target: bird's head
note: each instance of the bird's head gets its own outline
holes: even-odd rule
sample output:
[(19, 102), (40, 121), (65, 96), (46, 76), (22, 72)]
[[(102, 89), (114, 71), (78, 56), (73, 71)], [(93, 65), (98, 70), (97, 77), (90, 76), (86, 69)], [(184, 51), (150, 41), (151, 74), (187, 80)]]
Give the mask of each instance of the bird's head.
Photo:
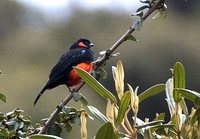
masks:
[(94, 44), (90, 42), (90, 41), (86, 39), (81, 38), (75, 42), (70, 48), (70, 51), (72, 49), (81, 48), (81, 47), (89, 49), (90, 47), (94, 46)]

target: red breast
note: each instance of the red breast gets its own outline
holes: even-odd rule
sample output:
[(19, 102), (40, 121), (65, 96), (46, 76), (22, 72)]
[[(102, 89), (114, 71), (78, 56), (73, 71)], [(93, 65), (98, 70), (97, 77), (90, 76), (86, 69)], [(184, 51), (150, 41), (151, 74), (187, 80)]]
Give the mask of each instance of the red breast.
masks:
[[(66, 84), (68, 85), (66, 86), (72, 87), (78, 85), (81, 81), (81, 79), (78, 74), (76, 70), (74, 68), (69, 74), (68, 76), (68, 80)], [(89, 73), (92, 71), (93, 67), (94, 64), (92, 63), (81, 63), (76, 66), (76, 67), (80, 68), (84, 70)]]

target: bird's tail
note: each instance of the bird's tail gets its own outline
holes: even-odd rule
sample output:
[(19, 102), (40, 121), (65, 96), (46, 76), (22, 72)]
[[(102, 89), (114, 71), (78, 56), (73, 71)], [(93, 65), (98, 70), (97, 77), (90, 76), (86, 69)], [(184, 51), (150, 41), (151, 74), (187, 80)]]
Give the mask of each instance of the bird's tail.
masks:
[(34, 102), (34, 107), (41, 96), (45, 91), (47, 88), (45, 85), (43, 88), (37, 96)]

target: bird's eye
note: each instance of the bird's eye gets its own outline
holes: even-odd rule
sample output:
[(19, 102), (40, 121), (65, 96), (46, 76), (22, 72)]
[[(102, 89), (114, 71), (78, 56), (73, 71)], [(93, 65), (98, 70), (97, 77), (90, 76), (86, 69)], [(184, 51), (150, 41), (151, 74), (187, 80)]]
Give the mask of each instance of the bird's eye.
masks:
[(88, 42), (84, 42), (84, 44), (88, 45), (89, 43)]

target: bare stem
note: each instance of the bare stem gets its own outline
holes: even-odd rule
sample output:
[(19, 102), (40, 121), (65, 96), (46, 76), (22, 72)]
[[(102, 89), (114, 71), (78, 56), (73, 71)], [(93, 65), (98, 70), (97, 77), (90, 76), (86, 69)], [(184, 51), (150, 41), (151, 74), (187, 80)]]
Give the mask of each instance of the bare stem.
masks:
[[(132, 25), (116, 42), (107, 50), (105, 55), (96, 63), (93, 70), (97, 70), (104, 62), (108, 60), (113, 52), (125, 41), (126, 41), (128, 35), (132, 34), (135, 30), (134, 25)], [(58, 113), (62, 110), (62, 106), (66, 105), (73, 97), (73, 92), (72, 92), (61, 102), (54, 112), (53, 112), (44, 125), (42, 129), (39, 133), (39, 134), (43, 134), (46, 133), (47, 130), (54, 120)], [(157, 10), (159, 6), (163, 3), (164, 0), (160, 0), (160, 1), (151, 7), (145, 14), (141, 19), (143, 21), (156, 10)], [(80, 86), (74, 91), (77, 92), (82, 88), (82, 87), (86, 83), (82, 82)]]

